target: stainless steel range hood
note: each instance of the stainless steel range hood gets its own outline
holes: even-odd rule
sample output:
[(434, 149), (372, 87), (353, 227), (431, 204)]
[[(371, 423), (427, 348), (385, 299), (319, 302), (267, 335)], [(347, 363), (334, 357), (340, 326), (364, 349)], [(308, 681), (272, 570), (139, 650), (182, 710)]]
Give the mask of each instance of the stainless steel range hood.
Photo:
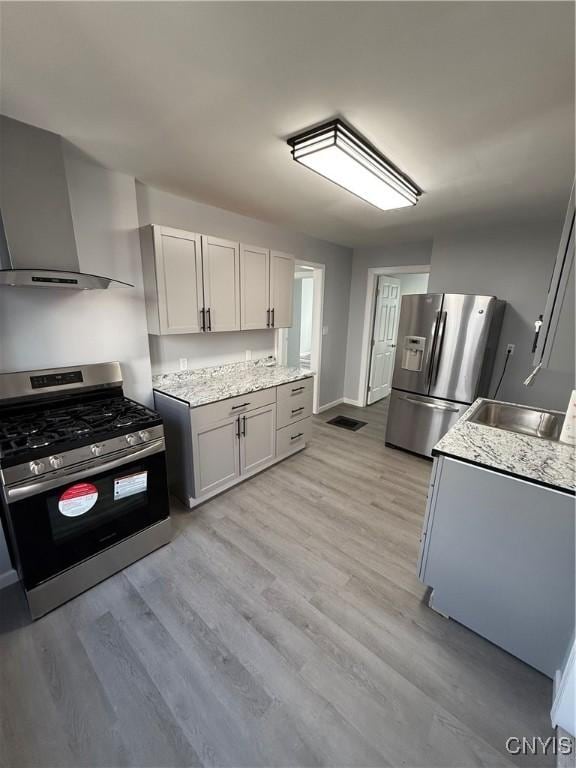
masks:
[(84, 289), (107, 288), (113, 284), (134, 287), (127, 283), (82, 271), (77, 246), (69, 195), (61, 136), (0, 115), (0, 285)]

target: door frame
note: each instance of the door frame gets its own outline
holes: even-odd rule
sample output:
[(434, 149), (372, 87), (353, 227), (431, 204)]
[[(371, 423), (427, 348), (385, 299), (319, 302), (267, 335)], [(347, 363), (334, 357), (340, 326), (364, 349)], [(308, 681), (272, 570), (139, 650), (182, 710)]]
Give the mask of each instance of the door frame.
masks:
[(430, 264), (422, 265), (371, 267), (367, 270), (366, 294), (362, 338), (358, 396), (357, 400), (360, 407), (367, 407), (367, 402), (371, 348), (371, 338), (373, 333), (375, 302), (378, 277), (382, 275), (393, 275), (421, 273), (430, 273)]
[[(313, 280), (313, 306), (312, 329), (311, 370), (314, 374), (313, 401), (313, 413), (317, 414), (319, 410), (322, 351), (323, 329), (324, 290), (325, 280), (325, 264), (295, 258), (295, 266), (301, 265), (312, 269), (311, 276)], [(279, 364), (286, 365), (287, 359), (287, 350), (288, 328), (281, 328), (276, 331), (275, 348), (275, 354)]]

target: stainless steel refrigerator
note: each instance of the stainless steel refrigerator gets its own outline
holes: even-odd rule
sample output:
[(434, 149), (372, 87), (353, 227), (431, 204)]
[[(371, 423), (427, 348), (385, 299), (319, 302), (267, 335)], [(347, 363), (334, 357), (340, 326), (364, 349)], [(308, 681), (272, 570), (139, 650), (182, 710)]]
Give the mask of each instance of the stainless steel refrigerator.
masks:
[(506, 304), (494, 297), (462, 294), (417, 294), (404, 296), (402, 300), (386, 437), (387, 444), (430, 457), (432, 448), (478, 396), (487, 396), (501, 324)]

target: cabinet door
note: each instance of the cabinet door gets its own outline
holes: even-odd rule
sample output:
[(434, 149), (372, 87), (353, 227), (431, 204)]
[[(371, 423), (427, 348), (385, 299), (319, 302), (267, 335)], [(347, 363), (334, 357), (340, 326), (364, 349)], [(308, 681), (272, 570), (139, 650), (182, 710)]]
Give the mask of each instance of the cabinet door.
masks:
[(202, 265), (199, 235), (179, 230), (160, 227), (154, 227), (154, 243), (159, 324), (160, 334), (197, 333), (202, 330), (200, 322), (200, 311), (202, 304)]
[(202, 236), (202, 253), (204, 288), (204, 304), (206, 315), (206, 330), (213, 331), (229, 331), (240, 330), (239, 249), (238, 243), (209, 236)]
[(434, 491), (426, 527), (426, 540), (421, 577), (433, 590), (430, 606), (455, 619), (550, 677), (560, 668), (573, 631), (574, 621), (575, 518), (574, 496), (442, 456), (434, 478)]
[(240, 284), (241, 314), (241, 330), (268, 328), (270, 323), (269, 311), (270, 307), (270, 280), (269, 276), (270, 254), (268, 249), (245, 245), (240, 245), (240, 270), (241, 280)]
[(277, 328), (292, 326), (293, 289), (294, 281), (294, 259), (291, 255), (271, 250), (270, 261), (270, 299), (272, 314), (271, 324)]
[(247, 413), (240, 417), (241, 438), (240, 445), (240, 462), (241, 474), (249, 473), (270, 462), (275, 458), (276, 404), (271, 404)]
[(193, 434), (194, 490), (195, 497), (201, 496), (228, 484), (238, 477), (240, 468), (239, 459), (238, 418), (234, 417), (217, 423), (211, 424), (197, 430)]

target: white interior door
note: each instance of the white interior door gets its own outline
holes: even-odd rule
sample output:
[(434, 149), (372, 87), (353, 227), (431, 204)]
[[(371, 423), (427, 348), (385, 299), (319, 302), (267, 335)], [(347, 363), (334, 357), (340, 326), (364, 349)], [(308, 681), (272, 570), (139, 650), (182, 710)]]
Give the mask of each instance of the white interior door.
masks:
[(371, 344), (370, 374), (367, 400), (368, 404), (374, 403), (390, 394), (400, 307), (400, 280), (382, 274), (378, 278), (373, 330)]

